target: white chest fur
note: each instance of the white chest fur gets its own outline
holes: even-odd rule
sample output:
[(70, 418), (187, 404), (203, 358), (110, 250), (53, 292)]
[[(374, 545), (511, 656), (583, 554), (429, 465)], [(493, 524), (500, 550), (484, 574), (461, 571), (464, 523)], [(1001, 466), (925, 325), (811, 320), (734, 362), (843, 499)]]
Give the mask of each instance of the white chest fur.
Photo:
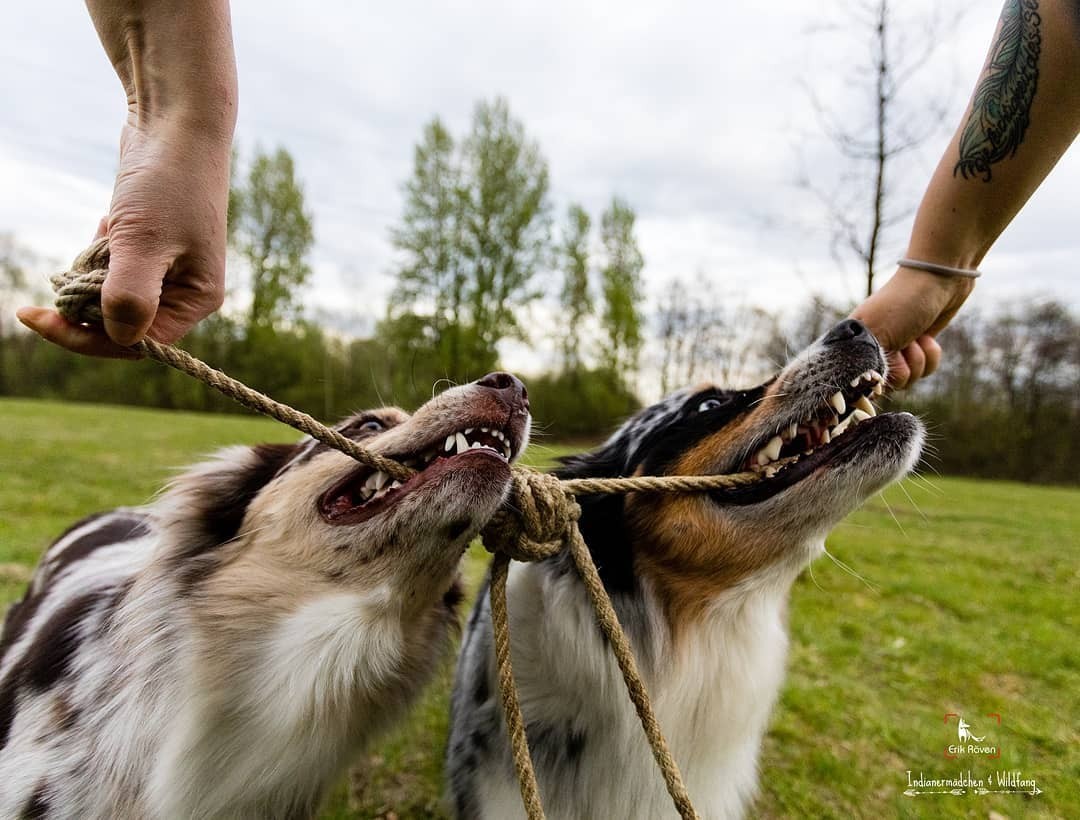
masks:
[[(699, 814), (704, 818), (741, 817), (756, 789), (758, 749), (783, 678), (787, 641), (783, 612), (791, 578), (776, 575), (725, 593), (701, 622), (687, 627), (675, 649), (647, 590), (641, 600), (648, 646), (639, 647), (654, 708)], [(515, 566), (510, 576), (513, 660), (527, 722), (566, 727), (584, 740), (570, 780), (543, 789), (545, 808), (551, 818), (664, 818), (676, 815), (613, 657), (600, 637), (591, 610), (575, 581), (546, 574), (542, 568)], [(522, 816), (516, 782), (492, 777), (481, 786), (488, 818)]]

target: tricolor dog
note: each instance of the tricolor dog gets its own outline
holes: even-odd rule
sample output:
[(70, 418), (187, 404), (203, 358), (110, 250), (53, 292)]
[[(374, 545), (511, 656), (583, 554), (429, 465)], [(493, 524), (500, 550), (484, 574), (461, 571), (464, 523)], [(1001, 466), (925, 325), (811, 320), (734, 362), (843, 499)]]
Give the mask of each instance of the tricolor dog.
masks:
[[(683, 390), (640, 412), (594, 452), (569, 458), (557, 473), (564, 478), (733, 473), (749, 468), (762, 473), (757, 484), (712, 493), (611, 495), (582, 498), (581, 530), (634, 649), (658, 717), (696, 807), (702, 818), (740, 818), (756, 791), (758, 751), (782, 680), (788, 639), (784, 622), (789, 590), (796, 577), (823, 548), (826, 533), (866, 498), (909, 472), (919, 457), (924, 435), (920, 421), (906, 413), (876, 414), (872, 400), (882, 392), (886, 364), (878, 343), (862, 325), (850, 319), (839, 324), (769, 381), (755, 389), (731, 391), (709, 385)], [(568, 556), (562, 554), (540, 563), (511, 565), (508, 588), (513, 666), (544, 807), (552, 819), (639, 818), (651, 820), (675, 815), (615, 662)], [(468, 623), (456, 676), (447, 759), (450, 796), (458, 818), (501, 820), (524, 816), (497, 694), (489, 604), (482, 595)]]
[(526, 444), (530, 422), (525, 386), (507, 373), (498, 373), (440, 394), (411, 416), (393, 407), (355, 415), (338, 428), (342, 433), (419, 471), (402, 484), (316, 442), (231, 449), (181, 475), (148, 507), (112, 511), (77, 523), (45, 552), (24, 599), (9, 610), (0, 642), (0, 817), (93, 819), (309, 818), (357, 750), (399, 716), (429, 678), (457, 626), (458, 561), (470, 541), (502, 502), (510, 486), (510, 464)]

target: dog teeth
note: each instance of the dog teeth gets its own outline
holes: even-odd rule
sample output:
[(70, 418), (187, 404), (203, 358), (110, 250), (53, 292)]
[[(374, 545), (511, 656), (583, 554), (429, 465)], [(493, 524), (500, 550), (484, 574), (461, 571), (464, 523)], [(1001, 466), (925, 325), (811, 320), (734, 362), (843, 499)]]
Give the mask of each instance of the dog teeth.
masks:
[(855, 403), (855, 407), (860, 411), (864, 412), (869, 417), (876, 416), (876, 411), (871, 401), (865, 396), (860, 396)]
[(838, 437), (844, 433), (851, 422), (850, 416), (840, 423), (834, 426), (831, 431), (831, 439), (835, 440)]
[(778, 460), (783, 443), (783, 442), (780, 436), (774, 436), (763, 449), (763, 451), (767, 456), (769, 461), (773, 461)]
[(453, 452), (455, 448), (456, 442), (456, 436), (452, 434), (447, 437), (445, 442), (444, 449), (445, 452)]
[(871, 417), (871, 415), (859, 409), (855, 409), (850, 417), (855, 424)]
[(826, 444), (830, 442), (832, 437), (828, 428), (825, 428), (821, 434), (821, 443)]
[(369, 489), (377, 492), (379, 490), (386, 484), (389, 479), (389, 475), (381, 471), (377, 471), (367, 478), (364, 485), (365, 489)]
[(469, 444), (463, 433), (460, 432), (456, 434), (456, 452), (461, 453), (466, 452), (469, 448)]
[(842, 415), (846, 409), (846, 403), (844, 398), (842, 392), (838, 391), (833, 394), (829, 401), (830, 405), (835, 409), (837, 413)]

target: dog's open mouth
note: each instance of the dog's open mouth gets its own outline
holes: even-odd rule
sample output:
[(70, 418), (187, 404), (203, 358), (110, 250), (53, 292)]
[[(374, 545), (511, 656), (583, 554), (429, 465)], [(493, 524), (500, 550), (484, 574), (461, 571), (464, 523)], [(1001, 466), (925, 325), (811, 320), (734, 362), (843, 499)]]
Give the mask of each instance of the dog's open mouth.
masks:
[(851, 379), (848, 385), (827, 395), (816, 410), (809, 415), (784, 421), (778, 433), (756, 444), (742, 463), (741, 469), (758, 473), (762, 480), (754, 484), (714, 493), (715, 499), (728, 503), (751, 503), (762, 500), (794, 484), (845, 450), (874, 425), (866, 423), (878, 415), (873, 400), (884, 393), (885, 378), (876, 369), (869, 369)]
[(743, 465), (744, 469), (758, 471), (771, 478), (783, 469), (842, 435), (849, 429), (878, 414), (871, 400), (884, 392), (884, 378), (877, 370), (868, 370), (851, 380), (848, 387), (834, 392), (825, 400), (814, 415), (790, 422), (779, 432), (758, 448), (753, 449)]
[(436, 440), (416, 452), (387, 455), (417, 472), (405, 481), (393, 479), (387, 473), (367, 467), (361, 467), (324, 493), (319, 502), (320, 513), (328, 522), (347, 524), (357, 523), (387, 508), (430, 479), (445, 466), (479, 459), (492, 460), (506, 466), (519, 455), (521, 443), (520, 435), (511, 424), (502, 428), (476, 425), (465, 427), (441, 435)]

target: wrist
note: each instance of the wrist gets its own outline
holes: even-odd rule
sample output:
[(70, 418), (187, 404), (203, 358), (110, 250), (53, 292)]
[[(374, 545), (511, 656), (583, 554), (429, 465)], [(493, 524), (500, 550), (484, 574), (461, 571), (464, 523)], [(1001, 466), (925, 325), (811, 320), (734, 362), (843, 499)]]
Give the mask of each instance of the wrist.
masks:
[(230, 143), (235, 126), (238, 93), (228, 0), (89, 0), (87, 4), (101, 40), (125, 91), (128, 108), (128, 125), (141, 130), (184, 127)]
[(925, 238), (915, 238), (921, 233), (916, 230), (903, 257), (945, 266), (970, 270), (977, 269), (988, 249), (973, 238), (969, 239), (959, 236), (942, 237), (931, 235)]
[(977, 279), (961, 276), (947, 276), (902, 266), (898, 266), (895, 277), (908, 291), (921, 293), (923, 298), (939, 309), (945, 304), (961, 304), (972, 293)]

